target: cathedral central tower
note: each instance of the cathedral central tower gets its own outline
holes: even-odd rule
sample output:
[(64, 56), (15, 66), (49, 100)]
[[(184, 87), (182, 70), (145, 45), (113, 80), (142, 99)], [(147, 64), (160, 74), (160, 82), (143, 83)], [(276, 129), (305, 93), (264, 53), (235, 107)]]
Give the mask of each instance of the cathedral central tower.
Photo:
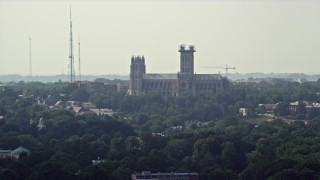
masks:
[(179, 48), (180, 56), (180, 74), (183, 75), (193, 75), (194, 73), (194, 54), (195, 50), (193, 45), (191, 45), (190, 44), (189, 49), (186, 49), (185, 45), (180, 45), (180, 50)]

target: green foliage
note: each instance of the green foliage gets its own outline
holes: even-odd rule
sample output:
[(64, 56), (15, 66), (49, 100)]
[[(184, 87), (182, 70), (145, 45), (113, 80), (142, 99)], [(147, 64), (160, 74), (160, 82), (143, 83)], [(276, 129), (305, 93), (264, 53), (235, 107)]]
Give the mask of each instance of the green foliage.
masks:
[[(201, 179), (316, 179), (320, 177), (320, 137), (320, 124), (319, 111), (315, 109), (306, 109), (303, 103), (299, 103), (296, 114), (289, 113), (289, 106), (288, 102), (309, 100), (319, 102), (320, 82), (296, 83), (287, 82), (270, 84), (266, 82), (255, 84), (237, 84), (230, 87), (230, 91), (207, 95), (171, 97), (163, 98), (158, 95), (136, 96), (126, 96), (105, 92), (89, 94), (86, 89), (79, 88), (73, 84), (59, 82), (48, 84), (35, 82), (31, 83), (20, 82), (9, 87), (4, 86), (0, 91), (0, 122), (0, 149), (14, 149), (22, 145), (31, 150), (31, 154), (18, 160), (0, 159), (0, 179), (130, 179), (130, 174), (135, 171), (170, 172), (198, 172)], [(86, 115), (77, 116), (68, 110), (55, 110), (36, 104), (35, 97), (49, 98), (54, 101), (65, 100), (91, 101), (100, 108), (110, 108), (120, 113), (112, 117), (108, 116)], [(306, 124), (298, 121), (288, 124), (279, 119), (275, 119), (271, 122), (265, 122), (263, 118), (258, 120), (237, 117), (239, 107), (244, 107), (254, 111), (258, 103), (279, 103), (276, 114), (280, 116), (291, 115), (301, 119), (313, 119)], [(41, 130), (37, 129), (37, 124), (42, 117), (46, 127)], [(94, 166), (91, 161), (99, 158), (106, 161)], [(30, 118), (36, 123), (30, 125)], [(98, 79), (99, 82), (105, 82), (105, 79)], [(259, 112), (265, 112), (262, 107)]]
[(18, 179), (18, 177), (16, 173), (11, 169), (0, 169), (0, 179), (9, 180), (14, 180)]
[(279, 104), (278, 102), (277, 108), (275, 110), (275, 114), (279, 116), (284, 116), (289, 114), (289, 103), (280, 102)]
[(84, 88), (78, 88), (71, 93), (71, 94), (74, 98), (74, 100), (82, 102), (87, 102), (89, 100), (90, 96), (89, 92), (86, 92), (88, 91)]

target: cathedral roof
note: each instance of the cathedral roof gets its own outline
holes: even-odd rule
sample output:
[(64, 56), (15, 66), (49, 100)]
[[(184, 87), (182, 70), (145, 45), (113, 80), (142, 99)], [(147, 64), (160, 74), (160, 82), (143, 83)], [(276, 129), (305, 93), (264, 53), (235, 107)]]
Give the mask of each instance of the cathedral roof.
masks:
[(143, 74), (143, 79), (154, 79), (152, 80), (156, 79), (160, 79), (158, 80), (164, 79), (162, 80), (169, 79), (174, 80), (178, 79), (178, 75), (176, 74)]
[(222, 78), (220, 74), (195, 74), (194, 77), (195, 80), (221, 80), (221, 78)]

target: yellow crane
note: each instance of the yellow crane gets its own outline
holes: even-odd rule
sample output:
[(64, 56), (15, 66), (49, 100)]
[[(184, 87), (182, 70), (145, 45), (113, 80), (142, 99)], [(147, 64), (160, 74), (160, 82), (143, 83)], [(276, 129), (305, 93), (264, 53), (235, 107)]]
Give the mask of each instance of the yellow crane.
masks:
[(228, 75), (228, 70), (231, 69), (236, 69), (236, 67), (231, 67), (227, 65), (224, 66), (226, 67), (217, 67), (207, 66), (203, 66), (203, 68), (214, 68), (221, 69), (225, 69), (226, 73), (226, 79)]

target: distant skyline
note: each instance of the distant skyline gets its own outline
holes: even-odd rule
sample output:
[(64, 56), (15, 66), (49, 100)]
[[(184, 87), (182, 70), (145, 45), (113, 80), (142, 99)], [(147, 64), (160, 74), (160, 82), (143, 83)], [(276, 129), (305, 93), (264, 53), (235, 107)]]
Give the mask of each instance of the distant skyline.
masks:
[[(81, 38), (81, 74), (94, 74), (98, 75), (109, 74), (129, 74), (130, 59), (132, 55), (143, 55), (146, 60), (146, 72), (151, 73), (177, 73), (179, 69), (179, 54), (178, 49), (180, 44), (195, 45), (195, 72), (199, 74), (204, 73), (225, 73), (225, 69), (213, 69), (203, 68), (203, 66), (234, 66), (236, 70), (230, 70), (229, 73), (252, 73), (256, 72), (269, 73), (293, 73), (320, 74), (320, 0), (283, 0), (279, 1), (255, 0), (208, 0), (198, 1), (194, 0), (152, 1), (125, 0), (119, 1), (82, 1), (71, 1), (72, 7), (73, 32), (76, 73), (78, 69), (78, 32)], [(0, 74), (14, 74), (29, 75), (29, 34), (32, 40), (32, 75), (39, 75), (68, 74), (69, 52), (69, 1), (8, 1), (0, 0)]]

